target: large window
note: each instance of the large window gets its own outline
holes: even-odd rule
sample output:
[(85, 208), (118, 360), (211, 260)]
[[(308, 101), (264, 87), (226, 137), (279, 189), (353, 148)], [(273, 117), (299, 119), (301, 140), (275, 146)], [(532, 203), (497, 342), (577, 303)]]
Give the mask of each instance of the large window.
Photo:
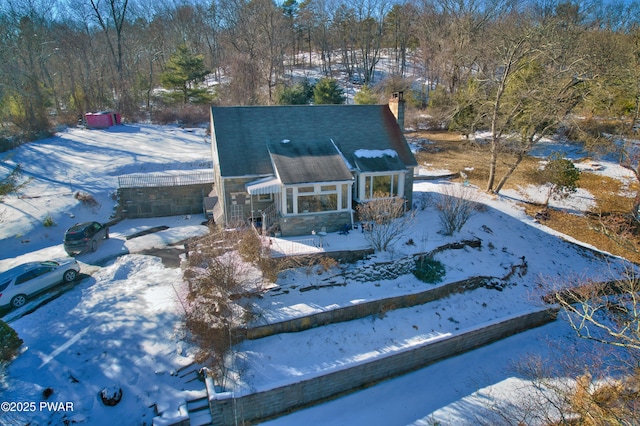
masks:
[(293, 187), (288, 187), (284, 193), (286, 208), (285, 214), (300, 214), (326, 212), (350, 209), (349, 184), (317, 184), (315, 185), (309, 185)]
[(403, 196), (404, 174), (398, 173), (392, 174), (361, 175), (360, 179), (361, 187), (360, 193), (358, 198), (362, 200), (367, 200), (377, 198), (381, 198)]

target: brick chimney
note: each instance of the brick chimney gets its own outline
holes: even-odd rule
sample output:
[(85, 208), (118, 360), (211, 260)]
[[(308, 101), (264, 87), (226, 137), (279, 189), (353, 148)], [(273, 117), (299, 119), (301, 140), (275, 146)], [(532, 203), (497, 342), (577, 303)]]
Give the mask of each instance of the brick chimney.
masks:
[(389, 108), (396, 118), (398, 124), (402, 132), (406, 131), (404, 127), (405, 106), (405, 102), (403, 96), (403, 91), (393, 92), (390, 100), (389, 101)]

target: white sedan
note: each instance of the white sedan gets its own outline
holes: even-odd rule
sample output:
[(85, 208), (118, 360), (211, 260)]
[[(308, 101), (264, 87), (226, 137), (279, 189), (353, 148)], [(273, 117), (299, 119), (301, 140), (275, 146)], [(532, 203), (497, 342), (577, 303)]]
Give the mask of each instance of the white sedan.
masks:
[(37, 262), (31, 262), (20, 265), (0, 274), (0, 306), (5, 306), (10, 305), (15, 308), (23, 306), (29, 297), (47, 289), (62, 282), (67, 283), (75, 280), (80, 270), (80, 268), (75, 258), (64, 262), (49, 261)]

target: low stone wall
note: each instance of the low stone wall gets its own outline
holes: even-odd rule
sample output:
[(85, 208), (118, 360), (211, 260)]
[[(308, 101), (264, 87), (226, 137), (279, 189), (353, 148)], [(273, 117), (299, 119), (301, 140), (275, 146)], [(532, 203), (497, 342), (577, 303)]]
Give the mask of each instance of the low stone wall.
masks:
[(508, 319), (498, 323), (494, 323), (448, 338), (380, 358), (348, 368), (262, 392), (255, 393), (234, 398), (232, 392), (216, 393), (213, 385), (208, 385), (209, 401), (213, 424), (220, 425), (248, 424), (279, 415), (346, 393), (351, 392), (389, 378), (404, 374), (444, 359), (482, 346), (535, 327), (543, 325), (556, 319), (557, 310), (543, 310)]
[(420, 305), (458, 293), (475, 289), (484, 285), (493, 279), (489, 277), (475, 277), (432, 288), (422, 292), (412, 294), (396, 296), (335, 309), (285, 321), (248, 328), (245, 332), (245, 337), (249, 339), (256, 339), (281, 333), (302, 331), (316, 327), (333, 323), (344, 322), (379, 314), (391, 310), (405, 308)]
[(164, 187), (118, 188), (119, 210), (118, 215), (123, 218), (144, 218), (196, 214), (204, 214), (203, 203), (204, 197), (211, 191), (212, 183)]
[(297, 262), (301, 264), (319, 264), (323, 258), (332, 258), (342, 264), (350, 264), (364, 259), (374, 254), (376, 252), (372, 249), (368, 248), (366, 249), (346, 250), (324, 251), (326, 252), (304, 254), (300, 255), (290, 255), (275, 257), (272, 258), (277, 262), (283, 263), (284, 262), (290, 262), (294, 263)]
[(347, 224), (351, 224), (351, 211), (341, 211), (339, 212), (326, 212), (315, 214), (305, 214), (294, 216), (289, 216), (279, 219), (279, 225), (283, 236), (289, 236), (310, 235), (312, 230), (318, 232), (324, 227), (327, 232), (336, 232)]

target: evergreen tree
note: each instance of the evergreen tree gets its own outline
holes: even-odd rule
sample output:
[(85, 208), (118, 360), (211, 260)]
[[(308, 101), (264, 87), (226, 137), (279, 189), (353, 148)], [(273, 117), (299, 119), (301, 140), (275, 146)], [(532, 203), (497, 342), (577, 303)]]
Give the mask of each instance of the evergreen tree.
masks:
[(554, 153), (549, 157), (548, 162), (543, 169), (539, 173), (541, 183), (546, 184), (548, 189), (545, 206), (549, 205), (550, 198), (553, 196), (564, 198), (570, 194), (576, 192), (578, 186), (578, 182), (580, 178), (580, 170), (576, 168), (572, 161), (568, 160), (558, 153)]
[(161, 74), (161, 83), (164, 88), (179, 91), (181, 99), (183, 103), (201, 103), (210, 102), (211, 98), (206, 89), (198, 88), (197, 84), (203, 82), (205, 77), (209, 72), (204, 65), (204, 56), (192, 53), (185, 45), (181, 45), (168, 61), (165, 72)]
[(293, 86), (289, 87), (283, 86), (280, 91), (276, 95), (276, 102), (280, 105), (305, 105), (309, 103), (313, 97), (314, 91), (314, 87), (305, 79), (304, 81)]
[(343, 93), (343, 89), (340, 87), (335, 79), (327, 78), (321, 78), (314, 87), (314, 104), (343, 104), (345, 101), (345, 97)]
[(354, 96), (354, 103), (362, 105), (374, 105), (378, 103), (378, 97), (371, 89), (369, 85), (364, 85)]

